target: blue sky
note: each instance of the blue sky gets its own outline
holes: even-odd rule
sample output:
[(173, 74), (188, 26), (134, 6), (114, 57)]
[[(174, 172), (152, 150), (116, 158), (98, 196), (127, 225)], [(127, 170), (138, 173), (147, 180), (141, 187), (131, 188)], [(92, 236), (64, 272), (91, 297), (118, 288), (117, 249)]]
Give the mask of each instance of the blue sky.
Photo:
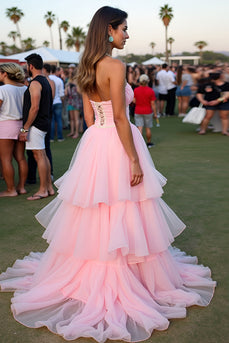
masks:
[[(130, 38), (121, 54), (135, 53), (139, 54), (152, 53), (149, 43), (154, 41), (156, 44), (154, 51), (156, 53), (165, 51), (165, 32), (163, 24), (158, 15), (160, 7), (168, 3), (173, 9), (174, 16), (168, 28), (168, 37), (172, 37), (176, 40), (173, 44), (173, 53), (179, 53), (183, 51), (187, 51), (192, 52), (196, 50), (194, 43), (199, 40), (205, 40), (208, 44), (206, 49), (216, 51), (229, 51), (229, 0), (171, 0), (167, 1), (155, 0), (108, 0), (104, 1), (88, 0), (81, 1), (77, 0), (41, 0), (37, 1), (27, 0), (0, 0), (0, 6), (1, 19), (0, 22), (0, 41), (4, 41), (8, 44), (12, 44), (12, 40), (8, 37), (8, 33), (15, 30), (15, 26), (5, 15), (6, 8), (14, 7), (15, 6), (21, 9), (25, 14), (19, 23), (22, 36), (23, 39), (30, 37), (36, 40), (36, 45), (41, 46), (44, 40), (50, 41), (50, 35), (48, 27), (45, 22), (44, 15), (47, 11), (52, 11), (59, 18), (59, 22), (66, 20), (73, 26), (78, 26), (86, 28), (96, 10), (102, 6), (107, 5), (120, 8), (128, 12), (128, 31)], [(54, 39), (54, 48), (59, 49), (58, 27), (56, 21), (52, 27)], [(64, 41), (65, 35), (63, 31), (62, 36)]]

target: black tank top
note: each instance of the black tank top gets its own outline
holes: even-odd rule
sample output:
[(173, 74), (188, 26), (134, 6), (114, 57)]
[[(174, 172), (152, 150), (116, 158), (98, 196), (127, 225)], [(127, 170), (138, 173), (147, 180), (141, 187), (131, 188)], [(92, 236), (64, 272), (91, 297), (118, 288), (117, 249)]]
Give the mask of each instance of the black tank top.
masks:
[[(39, 108), (37, 115), (32, 125), (41, 130), (47, 132), (49, 129), (51, 121), (52, 109), (52, 92), (51, 87), (48, 81), (45, 76), (39, 75), (38, 75), (30, 82), (36, 81), (40, 83), (42, 88), (40, 101)], [(24, 94), (23, 113), (23, 124), (25, 124), (28, 118), (29, 111), (31, 106), (31, 99), (29, 89), (30, 85), (25, 92)]]

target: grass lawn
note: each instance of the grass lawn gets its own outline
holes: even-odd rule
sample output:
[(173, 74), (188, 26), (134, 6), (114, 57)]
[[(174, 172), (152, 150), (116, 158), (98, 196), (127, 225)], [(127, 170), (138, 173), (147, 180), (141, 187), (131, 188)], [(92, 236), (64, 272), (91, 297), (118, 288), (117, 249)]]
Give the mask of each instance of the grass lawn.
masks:
[[(153, 140), (157, 145), (150, 150), (157, 169), (168, 179), (163, 198), (169, 205), (187, 225), (187, 229), (176, 240), (175, 245), (190, 254), (198, 256), (199, 262), (210, 267), (214, 278), (218, 283), (215, 295), (209, 307), (205, 308), (195, 307), (189, 308), (187, 312), (187, 318), (180, 320), (172, 320), (169, 329), (163, 332), (155, 331), (151, 337), (145, 343), (228, 343), (229, 331), (228, 321), (229, 315), (229, 265), (228, 261), (229, 225), (229, 138), (217, 133), (210, 133), (204, 136), (197, 135), (195, 131), (196, 127), (191, 125), (181, 123), (181, 119), (176, 117), (160, 118), (160, 128), (152, 128)], [(4, 271), (9, 266), (18, 258), (22, 258), (31, 251), (43, 251), (47, 246), (45, 241), (41, 237), (43, 230), (33, 216), (52, 199), (51, 198), (30, 202), (26, 200), (26, 194), (13, 198), (0, 198), (0, 271)], [(10, 311), (10, 303), (11, 293), (0, 293), (0, 343), (64, 343), (62, 338), (51, 333), (46, 328), (36, 329), (30, 329), (21, 325), (14, 320)], [(67, 168), (76, 145), (77, 141), (69, 138), (62, 143), (54, 142), (52, 146), (55, 178), (61, 176)], [(27, 185), (29, 195), (34, 193), (37, 189), (38, 185)], [(95, 342), (91, 339), (82, 339), (74, 341), (80, 343)], [(4, 180), (0, 180), (0, 191), (5, 188)]]

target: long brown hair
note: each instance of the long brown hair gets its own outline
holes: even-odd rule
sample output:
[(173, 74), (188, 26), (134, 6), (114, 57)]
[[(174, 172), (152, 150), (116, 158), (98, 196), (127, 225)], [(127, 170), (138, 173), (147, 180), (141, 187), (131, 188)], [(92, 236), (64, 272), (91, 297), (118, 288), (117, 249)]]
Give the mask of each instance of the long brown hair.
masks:
[(108, 26), (111, 25), (113, 29), (117, 29), (118, 26), (124, 22), (127, 17), (127, 13), (119, 9), (110, 7), (108, 6), (104, 6), (97, 11), (93, 17), (89, 27), (88, 33), (86, 39), (85, 45), (85, 49), (79, 64), (77, 75), (77, 83), (81, 91), (81, 92), (92, 93), (95, 91), (96, 87), (96, 74), (95, 74), (97, 62), (106, 55), (109, 51), (109, 44)]
[(177, 73), (176, 77), (177, 85), (181, 85), (182, 81), (182, 78), (183, 66), (178, 66)]

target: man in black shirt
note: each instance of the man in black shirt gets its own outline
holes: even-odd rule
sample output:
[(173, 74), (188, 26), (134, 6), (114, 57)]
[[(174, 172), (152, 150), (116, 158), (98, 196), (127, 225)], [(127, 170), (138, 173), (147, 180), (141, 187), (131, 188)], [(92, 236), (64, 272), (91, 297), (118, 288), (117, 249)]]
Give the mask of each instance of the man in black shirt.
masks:
[(23, 116), (23, 127), (20, 132), (19, 139), (26, 142), (26, 150), (32, 150), (34, 157), (37, 163), (40, 182), (39, 190), (33, 195), (27, 198), (29, 200), (38, 200), (54, 194), (54, 190), (52, 186), (50, 168), (50, 164), (45, 151), (45, 136), (50, 126), (52, 103), (52, 91), (50, 85), (45, 76), (42, 75), (43, 60), (39, 54), (31, 54), (24, 59), (27, 61), (27, 69), (29, 74), (32, 78), (32, 80), (24, 95)]

